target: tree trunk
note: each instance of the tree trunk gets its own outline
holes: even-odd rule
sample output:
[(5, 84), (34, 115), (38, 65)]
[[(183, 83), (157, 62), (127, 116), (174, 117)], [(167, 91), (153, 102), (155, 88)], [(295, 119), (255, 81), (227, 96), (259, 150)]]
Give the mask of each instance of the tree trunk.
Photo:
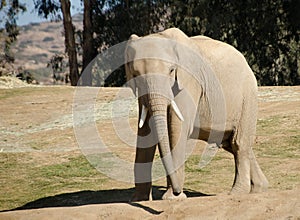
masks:
[(61, 8), (63, 15), (63, 20), (65, 35), (65, 43), (66, 49), (69, 59), (70, 80), (72, 86), (76, 86), (79, 79), (79, 75), (77, 57), (76, 47), (74, 33), (74, 27), (73, 27), (71, 15), (70, 10), (70, 1), (68, 0), (60, 0), (61, 4)]
[(83, 62), (82, 73), (84, 72), (84, 74), (82, 74), (82, 80), (83, 85), (90, 86), (92, 85), (92, 73), (90, 70), (84, 71), (85, 69), (88, 65), (94, 58), (97, 54), (94, 46), (93, 35), (92, 14), (92, 7), (94, 3), (94, 0), (84, 0), (84, 10), (83, 31)]

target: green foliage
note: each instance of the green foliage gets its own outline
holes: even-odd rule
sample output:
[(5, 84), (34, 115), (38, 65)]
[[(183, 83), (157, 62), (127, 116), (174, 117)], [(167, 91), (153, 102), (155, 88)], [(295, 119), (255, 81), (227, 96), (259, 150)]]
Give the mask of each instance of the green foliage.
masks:
[(203, 0), (201, 1), (190, 0), (186, 1), (173, 1), (172, 6), (172, 12), (169, 26), (177, 26), (189, 35), (194, 35), (203, 34), (219, 40), (224, 41), (238, 48), (244, 54), (255, 74), (260, 85), (300, 85), (299, 54), (300, 56), (299, 47), (300, 22), (299, 13), (295, 13), (300, 10), (300, 2), (296, 0), (280, 0), (276, 1), (268, 0), (253, 0), (243, 1), (233, 0), (229, 1), (213, 0)]
[[(126, 40), (134, 33), (141, 36), (162, 30), (171, 27), (177, 27), (184, 31), (189, 36), (202, 34), (231, 44), (243, 53), (257, 78), (259, 85), (300, 85), (300, 79), (300, 44), (299, 40), (300, 32), (300, 0), (247, 0), (243, 1), (237, 0), (167, 0), (99, 0), (101, 1), (92, 0), (90, 2), (94, 42), (93, 58), (96, 50), (101, 52), (111, 46)], [(52, 14), (58, 16), (60, 9), (60, 4), (58, 0), (36, 0), (35, 4), (39, 14), (46, 17)], [(120, 86), (125, 82), (124, 69), (120, 69), (108, 78), (104, 85)], [(83, 32), (75, 32), (82, 45), (78, 49), (82, 54)]]
[(47, 65), (47, 67), (51, 67), (52, 71), (52, 76), (54, 84), (59, 81), (64, 82), (67, 84), (69, 83), (69, 75), (66, 71), (67, 64), (65, 60), (66, 56), (65, 54), (57, 54), (53, 55)]
[(61, 1), (51, 0), (34, 0), (35, 8), (37, 11), (39, 16), (43, 17), (47, 18), (46, 19), (50, 17), (52, 21), (53, 20), (61, 20), (60, 11), (61, 11), (60, 2)]
[(19, 73), (15, 76), (18, 78), (23, 81), (25, 81), (29, 84), (33, 83), (33, 82), (35, 79), (31, 73), (27, 70), (25, 70), (21, 68), (20, 67), (18, 71)]
[(134, 33), (141, 36), (152, 33), (158, 30), (160, 24), (164, 22), (163, 18), (166, 14), (166, 10), (163, 3), (165, 1), (151, 1), (147, 0), (129, 1), (107, 1), (108, 8), (104, 10), (101, 8), (95, 8), (93, 18), (93, 25), (95, 28), (95, 32), (97, 35), (96, 39), (97, 45), (101, 45), (104, 43), (109, 46), (119, 43), (128, 39), (130, 35)]
[[(141, 36), (156, 32), (164, 26), (163, 24), (166, 20), (167, 12), (164, 1), (157, 0), (159, 1), (141, 0), (135, 1), (113, 0), (108, 1), (102, 1), (102, 3), (93, 5), (94, 8), (92, 18), (95, 37), (95, 47), (100, 48), (100, 52), (102, 52), (107, 48), (116, 44), (127, 40), (133, 33)], [(122, 86), (126, 81), (124, 72), (124, 67), (121, 67), (115, 71), (105, 80), (104, 85), (107, 86)]]
[[(176, 0), (164, 1), (149, 1), (142, 0), (138, 1), (106, 1), (106, 11), (96, 6), (93, 17), (96, 46), (100, 47), (113, 45), (126, 40), (133, 33), (143, 36), (169, 27), (178, 27), (190, 36), (203, 34), (228, 43), (240, 50), (245, 56), (249, 64), (253, 70), (260, 85), (300, 85), (300, 70), (299, 66), (300, 60), (300, 45), (299, 41), (300, 31), (300, 20), (299, 16), (300, 2), (296, 0), (280, 0), (276, 1), (268, 0), (249, 0), (245, 1), (233, 0), (226, 1), (218, 0), (190, 0), (180, 1)], [(122, 76), (122, 70), (110, 77), (108, 85), (119, 85), (119, 83), (114, 83), (114, 80), (123, 83)]]
[(55, 39), (52, 37), (46, 37), (42, 40), (45, 42), (53, 41)]

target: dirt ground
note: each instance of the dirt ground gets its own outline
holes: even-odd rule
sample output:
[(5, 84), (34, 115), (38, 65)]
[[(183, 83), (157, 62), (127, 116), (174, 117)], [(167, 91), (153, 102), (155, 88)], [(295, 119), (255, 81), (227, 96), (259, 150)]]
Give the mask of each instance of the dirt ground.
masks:
[(117, 203), (97, 205), (89, 205), (76, 207), (62, 208), (50, 208), (9, 212), (0, 214), (0, 218), (4, 220), (46, 220), (51, 219), (62, 220), (85, 219), (173, 219), (258, 219), (264, 220), (267, 219), (282, 219), (291, 220), (300, 218), (300, 202), (299, 200), (300, 190), (292, 190), (294, 191), (274, 192), (236, 196), (222, 195), (209, 197), (189, 198), (183, 201), (159, 201), (132, 203)]
[[(163, 201), (159, 200), (135, 203), (118, 202), (99, 204), (91, 202), (65, 207), (45, 206), (22, 210), (0, 212), (0, 220), (17, 220), (26, 219), (35, 220), (61, 219), (65, 220), (72, 219), (291, 219), (300, 220), (300, 152), (299, 139), (300, 87), (260, 87), (259, 92), (259, 117), (258, 121), (259, 125), (257, 141), (267, 149), (273, 147), (263, 143), (270, 143), (270, 135), (276, 128), (268, 129), (269, 123), (274, 123), (278, 120), (286, 121), (282, 128), (290, 129), (293, 127), (294, 146), (289, 146), (293, 151), (293, 155), (288, 155), (280, 161), (276, 161), (276, 155), (272, 158), (265, 149), (256, 152), (259, 161), (270, 182), (270, 191), (260, 194), (238, 195), (226, 195), (231, 185), (227, 184), (227, 188), (220, 188), (221, 183), (210, 184), (209, 192), (216, 192), (214, 196), (195, 196), (182, 201)], [(60, 160), (67, 160), (64, 155), (80, 155), (73, 130), (72, 111), (73, 96), (74, 89), (69, 87), (26, 87), (14, 88), (10, 86), (0, 85), (1, 120), (0, 129), (0, 154), (19, 153), (30, 153), (32, 160), (40, 165), (50, 165), (55, 163), (54, 155), (59, 155)], [(113, 99), (120, 89), (107, 88), (101, 90), (99, 100), (105, 101)], [(99, 132), (104, 132), (107, 142), (118, 147), (118, 140), (113, 140), (112, 130), (102, 126), (98, 126)], [(102, 114), (96, 120), (103, 120), (108, 117), (109, 111), (105, 105), (101, 105)], [(135, 109), (130, 117), (130, 123), (134, 130), (137, 122)], [(11, 189), (6, 184), (8, 180), (2, 179), (0, 185), (3, 191)], [(275, 134), (274, 144), (286, 133), (282, 130)], [(129, 150), (122, 156), (133, 158), (134, 150)], [(289, 182), (284, 180), (284, 174), (289, 178)], [(120, 188), (129, 186), (120, 184)], [(275, 173), (281, 176), (279, 180)], [(226, 160), (231, 157), (222, 157)]]

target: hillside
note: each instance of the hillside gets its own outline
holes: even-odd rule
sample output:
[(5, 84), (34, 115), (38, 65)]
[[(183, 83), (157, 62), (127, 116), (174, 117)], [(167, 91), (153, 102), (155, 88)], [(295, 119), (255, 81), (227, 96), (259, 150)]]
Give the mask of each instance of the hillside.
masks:
[[(201, 170), (197, 168), (204, 145), (200, 141), (186, 163), (186, 172), (185, 191), (189, 198), (183, 201), (160, 201), (165, 184), (164, 178), (155, 181), (153, 189), (154, 202), (127, 203), (133, 192), (134, 184), (111, 178), (97, 171), (86, 159), (78, 145), (73, 128), (73, 121), (74, 87), (50, 86), (26, 86), (9, 80), (0, 87), (0, 112), (1, 116), (0, 127), (0, 210), (11, 210), (0, 213), (0, 219), (10, 220), (31, 219), (120, 219), (121, 215), (123, 219), (289, 219), (298, 220), (300, 216), (300, 132), (300, 87), (259, 87), (259, 113), (257, 135), (254, 151), (260, 164), (270, 183), (268, 193), (234, 196), (228, 195), (234, 176), (233, 156), (223, 150), (219, 151), (207, 167)], [(96, 99), (96, 122), (98, 133), (111, 151), (118, 157), (132, 163), (135, 149), (126, 145), (118, 136), (110, 118), (111, 114), (110, 109), (117, 95), (121, 94), (130, 99), (130, 90), (123, 88), (101, 88)], [(133, 111), (129, 116), (129, 122), (134, 132), (137, 128), (136, 103), (133, 98), (131, 103)], [(128, 170), (121, 168), (115, 172), (132, 175)], [(109, 162), (100, 159), (97, 163), (102, 165)], [(86, 140), (90, 140), (90, 133), (85, 133)], [(125, 102), (117, 102), (120, 109)], [(158, 153), (155, 158), (159, 160)]]
[[(51, 22), (33, 23), (20, 27), (20, 33), (17, 41), (12, 50), (15, 55), (15, 66), (23, 68), (34, 74), (35, 77), (42, 83), (50, 83), (49, 78), (51, 73), (51, 69), (47, 68), (47, 64), (50, 60), (53, 55), (57, 53), (64, 53), (65, 49), (63, 32), (64, 32), (62, 21), (57, 22)], [(79, 14), (73, 17), (73, 22), (74, 26), (78, 29), (82, 29), (82, 15)]]

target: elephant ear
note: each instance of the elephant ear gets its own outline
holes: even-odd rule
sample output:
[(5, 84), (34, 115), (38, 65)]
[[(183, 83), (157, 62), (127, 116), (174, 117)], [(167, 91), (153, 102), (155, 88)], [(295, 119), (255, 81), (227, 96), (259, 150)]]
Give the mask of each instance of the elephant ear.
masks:
[(175, 60), (176, 64), (175, 77), (177, 89), (181, 90), (180, 91), (193, 82), (192, 78), (190, 76), (191, 71), (188, 71), (192, 68), (194, 72), (193, 74), (194, 74), (196, 69), (199, 71), (195, 65), (197, 65), (197, 62), (193, 53), (196, 47), (187, 35), (179, 29), (177, 28), (170, 28), (158, 33), (162, 36), (173, 41), (173, 47), (174, 53), (176, 56)]
[(182, 90), (183, 89), (183, 85), (182, 81), (183, 79), (181, 70), (178, 70), (176, 67), (175, 78), (176, 84), (178, 92)]
[(138, 35), (134, 34), (132, 34), (129, 39), (129, 41), (134, 40), (136, 40), (140, 38)]
[(140, 37), (135, 34), (132, 34), (129, 39), (127, 43), (127, 46), (125, 52), (125, 69), (127, 81), (127, 86), (129, 86), (132, 90), (135, 96), (137, 96), (137, 88), (135, 80), (133, 76), (133, 73), (131, 65), (132, 65), (132, 60), (134, 55), (133, 54), (131, 50), (130, 52), (130, 46), (129, 46), (131, 42), (140, 38)]
[(201, 54), (197, 50), (198, 46), (188, 37), (183, 37), (181, 33), (179, 38), (177, 38), (174, 47), (175, 52), (176, 56), (176, 61), (177, 69), (175, 77), (179, 90), (187, 89), (189, 91), (198, 91), (197, 94), (201, 93), (202, 87), (202, 81), (203, 83), (202, 76), (206, 74), (202, 74), (203, 66), (207, 65), (202, 58)]
[(126, 85), (130, 88), (131, 88), (135, 96), (137, 96), (137, 90), (136, 81), (133, 76), (131, 71), (130, 70), (130, 65), (131, 65), (130, 63), (126, 63), (125, 65), (125, 69), (127, 81)]
[(183, 32), (179, 29), (177, 28), (171, 28), (167, 29), (159, 33), (161, 35), (167, 38), (177, 40), (175, 41), (182, 42), (188, 39), (188, 36)]
[(190, 87), (194, 87), (195, 81), (192, 74), (189, 74), (184, 67), (180, 66), (178, 66), (178, 68), (176, 72), (175, 78), (176, 84), (175, 84), (176, 86), (173, 91), (175, 94), (185, 89), (189, 89)]

